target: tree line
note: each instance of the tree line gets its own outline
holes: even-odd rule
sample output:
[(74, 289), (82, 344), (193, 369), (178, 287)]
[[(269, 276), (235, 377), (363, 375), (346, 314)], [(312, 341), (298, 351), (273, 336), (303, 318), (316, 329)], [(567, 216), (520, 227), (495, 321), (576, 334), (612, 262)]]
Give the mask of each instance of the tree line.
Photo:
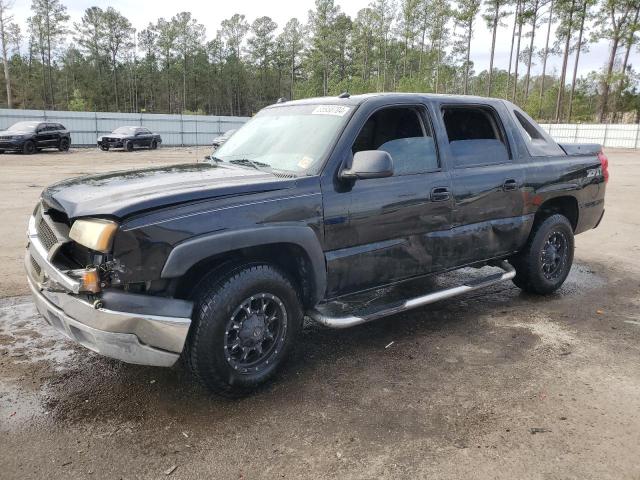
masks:
[[(113, 8), (88, 7), (79, 22), (72, 22), (62, 0), (32, 0), (31, 13), (23, 30), (12, 14), (12, 0), (0, 0), (0, 38), (7, 108), (15, 108), (234, 115), (250, 115), (281, 97), (292, 99), (349, 92), (410, 91), (506, 97), (542, 121), (638, 121), (640, 114), (638, 75), (630, 63), (630, 54), (638, 48), (640, 0), (373, 0), (352, 19), (332, 0), (317, 0), (304, 22), (292, 17), (282, 28), (267, 15), (251, 20), (238, 13), (222, 21), (212, 37), (207, 39), (206, 27), (186, 12), (159, 19), (138, 32), (122, 13)], [(579, 77), (580, 61), (590, 54), (589, 46), (602, 39), (609, 43), (609, 52), (600, 69)], [(509, 31), (510, 58), (496, 58), (496, 38), (502, 29)], [(491, 43), (485, 47), (473, 44), (479, 25), (483, 22), (491, 33)], [(489, 50), (489, 65), (476, 65), (471, 58), (471, 51)], [(550, 69), (550, 59), (557, 58), (561, 67)]]

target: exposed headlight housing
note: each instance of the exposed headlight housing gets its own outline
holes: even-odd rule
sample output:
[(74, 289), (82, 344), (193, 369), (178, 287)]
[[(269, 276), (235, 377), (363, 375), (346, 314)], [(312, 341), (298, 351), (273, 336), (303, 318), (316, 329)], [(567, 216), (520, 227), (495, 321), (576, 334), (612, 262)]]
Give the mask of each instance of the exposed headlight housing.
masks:
[(101, 219), (82, 219), (74, 222), (70, 230), (69, 237), (79, 244), (96, 251), (104, 253), (108, 253), (111, 249), (114, 237), (118, 227), (117, 223), (112, 221)]

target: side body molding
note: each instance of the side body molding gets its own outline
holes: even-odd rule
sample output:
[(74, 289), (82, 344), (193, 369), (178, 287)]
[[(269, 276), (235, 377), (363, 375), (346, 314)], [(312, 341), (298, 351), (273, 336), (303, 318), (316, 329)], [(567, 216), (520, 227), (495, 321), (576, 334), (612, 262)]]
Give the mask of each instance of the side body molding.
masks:
[(239, 249), (280, 243), (293, 244), (303, 249), (306, 253), (310, 262), (312, 278), (314, 282), (312, 290), (312, 303), (316, 303), (324, 298), (326, 289), (326, 266), (324, 253), (316, 235), (310, 227), (304, 226), (278, 225), (280, 226), (259, 226), (249, 229), (233, 230), (210, 233), (181, 243), (170, 252), (161, 274), (161, 278), (176, 278), (182, 276), (194, 265), (200, 261), (212, 256)]

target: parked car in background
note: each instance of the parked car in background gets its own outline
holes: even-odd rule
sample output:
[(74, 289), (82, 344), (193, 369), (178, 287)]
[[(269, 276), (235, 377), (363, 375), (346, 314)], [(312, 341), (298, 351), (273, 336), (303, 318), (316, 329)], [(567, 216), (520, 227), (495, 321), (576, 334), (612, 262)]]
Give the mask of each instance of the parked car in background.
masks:
[(232, 129), (227, 131), (216, 137), (214, 139), (212, 143), (213, 150), (212, 151), (214, 152), (228, 140), (236, 131), (236, 129)]
[(162, 141), (160, 134), (152, 133), (148, 128), (136, 126), (124, 126), (116, 129), (111, 133), (107, 135), (99, 137), (97, 140), (98, 147), (107, 152), (110, 148), (122, 148), (131, 152), (134, 148), (145, 147), (155, 150)]
[(21, 152), (25, 154), (32, 154), (43, 149), (57, 149), (61, 151), (66, 151), (70, 148), (71, 140), (70, 133), (62, 124), (50, 122), (24, 121), (15, 124), (4, 131), (0, 132), (0, 153), (7, 151), (14, 151)]

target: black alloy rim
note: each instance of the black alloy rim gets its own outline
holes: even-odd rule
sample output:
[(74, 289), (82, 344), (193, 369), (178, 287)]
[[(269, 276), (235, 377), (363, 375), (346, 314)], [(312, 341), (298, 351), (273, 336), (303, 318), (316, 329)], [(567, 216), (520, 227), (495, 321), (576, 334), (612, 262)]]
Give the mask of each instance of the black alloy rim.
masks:
[(225, 357), (230, 366), (241, 373), (254, 373), (266, 369), (282, 349), (287, 330), (287, 313), (284, 304), (277, 296), (267, 293), (260, 293), (247, 298), (235, 309), (226, 325), (224, 340)]
[(545, 242), (541, 255), (541, 265), (543, 274), (547, 280), (555, 280), (561, 275), (567, 262), (568, 248), (568, 241), (565, 235), (561, 232), (552, 232)]

